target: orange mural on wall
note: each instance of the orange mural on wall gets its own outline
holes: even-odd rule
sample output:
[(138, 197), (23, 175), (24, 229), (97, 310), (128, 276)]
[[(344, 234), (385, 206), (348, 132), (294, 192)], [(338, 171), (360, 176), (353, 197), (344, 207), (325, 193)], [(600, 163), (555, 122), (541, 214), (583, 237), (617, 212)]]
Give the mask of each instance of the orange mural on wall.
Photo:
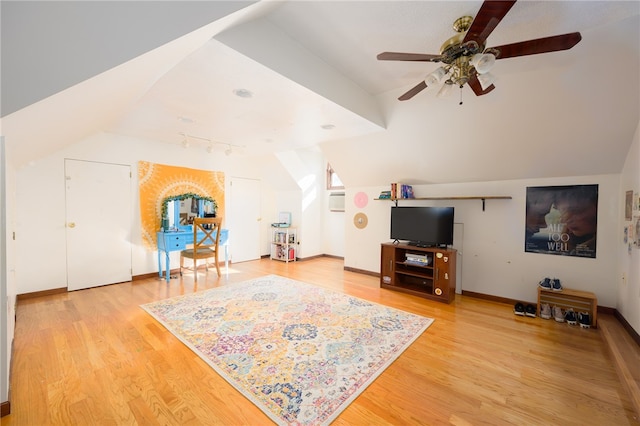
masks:
[(157, 249), (156, 234), (161, 226), (161, 214), (163, 200), (167, 197), (188, 193), (192, 193), (216, 199), (218, 215), (222, 215), (225, 210), (224, 188), (224, 172), (201, 170), (150, 163), (151, 162), (138, 161), (138, 173), (142, 237), (143, 243), (147, 248), (153, 250)]

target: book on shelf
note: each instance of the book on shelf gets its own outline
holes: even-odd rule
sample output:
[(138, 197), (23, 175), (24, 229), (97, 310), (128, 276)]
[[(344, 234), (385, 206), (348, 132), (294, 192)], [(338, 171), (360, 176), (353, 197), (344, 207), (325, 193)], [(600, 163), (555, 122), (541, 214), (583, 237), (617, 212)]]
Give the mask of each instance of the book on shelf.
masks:
[(427, 266), (429, 265), (431, 260), (429, 256), (427, 255), (423, 255), (411, 253), (407, 253), (405, 257), (406, 257), (405, 262), (409, 264), (412, 264), (422, 266)]
[(391, 186), (391, 191), (390, 191), (392, 199), (411, 199), (415, 197), (412, 186), (410, 185), (398, 183), (392, 183)]

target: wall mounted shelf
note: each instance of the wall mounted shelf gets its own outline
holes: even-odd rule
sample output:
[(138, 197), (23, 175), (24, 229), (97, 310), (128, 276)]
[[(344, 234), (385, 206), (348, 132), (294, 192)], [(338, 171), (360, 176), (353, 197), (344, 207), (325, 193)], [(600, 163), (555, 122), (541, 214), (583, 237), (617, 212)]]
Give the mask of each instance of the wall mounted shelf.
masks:
[(419, 200), (482, 200), (482, 210), (485, 211), (485, 200), (506, 199), (512, 199), (512, 196), (450, 196), (448, 197), (426, 197), (404, 198), (377, 198), (374, 200), (379, 200), (390, 201), (394, 202), (397, 207), (398, 201)]

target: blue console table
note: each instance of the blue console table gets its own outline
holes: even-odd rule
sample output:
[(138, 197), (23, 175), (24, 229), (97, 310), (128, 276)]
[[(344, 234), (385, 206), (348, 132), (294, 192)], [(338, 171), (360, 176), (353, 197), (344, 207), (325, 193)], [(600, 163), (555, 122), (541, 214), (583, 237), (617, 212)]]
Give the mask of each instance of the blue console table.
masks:
[[(158, 266), (160, 279), (164, 275), (167, 282), (170, 280), (170, 252), (184, 250), (189, 244), (193, 244), (193, 230), (189, 229), (180, 229), (182, 230), (167, 232), (157, 232), (158, 258)], [(219, 247), (224, 247), (225, 263), (225, 267), (228, 271), (228, 229), (221, 229)], [(162, 267), (162, 251), (165, 255), (165, 268)], [(200, 239), (204, 237), (203, 232), (198, 233)]]

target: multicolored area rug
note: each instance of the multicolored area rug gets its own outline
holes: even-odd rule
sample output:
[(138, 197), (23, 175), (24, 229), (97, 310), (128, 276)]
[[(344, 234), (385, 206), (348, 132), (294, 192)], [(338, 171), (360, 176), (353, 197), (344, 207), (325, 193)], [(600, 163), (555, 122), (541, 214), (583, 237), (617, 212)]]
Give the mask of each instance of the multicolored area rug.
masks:
[(230, 383), (278, 424), (319, 425), (330, 423), (418, 337), (432, 324), (433, 320), (297, 281), (274, 275), (147, 304), (141, 306), (203, 359)]

